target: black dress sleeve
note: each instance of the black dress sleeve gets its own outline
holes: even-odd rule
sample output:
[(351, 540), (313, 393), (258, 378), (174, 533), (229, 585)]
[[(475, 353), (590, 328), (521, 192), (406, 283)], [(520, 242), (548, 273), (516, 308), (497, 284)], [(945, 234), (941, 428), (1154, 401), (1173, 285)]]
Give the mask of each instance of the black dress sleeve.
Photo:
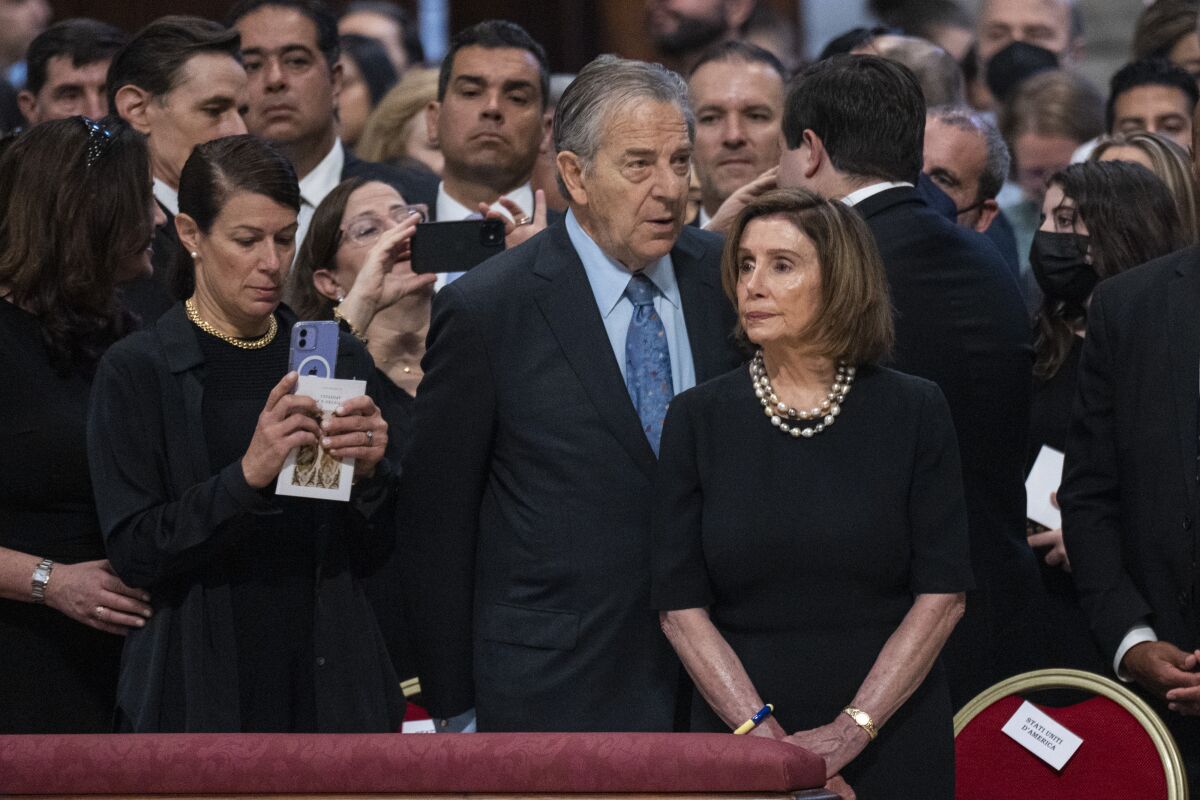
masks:
[(101, 360), (94, 383), (88, 421), (88, 455), (94, 480), (95, 496), (107, 553), (112, 566), (125, 583), (133, 587), (152, 587), (164, 580), (208, 563), (232, 544), (234, 528), (223, 523), (244, 513), (279, 514), (279, 507), (247, 484), (237, 461), (175, 497), (165, 468), (168, 458), (160, 433), (166, 425), (183, 423), (165, 418), (161, 395), (155, 388), (161, 379), (147, 353), (117, 345)]
[(974, 588), (969, 552), (968, 521), (958, 444), (950, 412), (943, 394), (935, 384), (929, 383), (925, 387), (909, 493), (909, 518), (912, 554), (910, 588), (913, 594), (963, 592)]
[(652, 607), (661, 610), (707, 607), (713, 602), (713, 595), (702, 545), (703, 494), (697, 456), (696, 431), (690, 408), (694, 393), (685, 392), (671, 402), (664, 425), (654, 483), (654, 503), (652, 509), (652, 578), (651, 599)]

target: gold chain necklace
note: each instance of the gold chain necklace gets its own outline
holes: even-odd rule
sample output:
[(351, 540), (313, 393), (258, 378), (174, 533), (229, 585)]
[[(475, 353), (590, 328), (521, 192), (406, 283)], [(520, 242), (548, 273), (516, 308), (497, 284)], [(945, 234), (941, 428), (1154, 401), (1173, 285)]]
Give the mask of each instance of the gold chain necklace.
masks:
[(193, 298), (188, 298), (185, 302), (185, 307), (188, 319), (203, 331), (229, 344), (242, 349), (251, 350), (260, 349), (270, 344), (276, 336), (278, 331), (278, 324), (273, 313), (271, 316), (267, 332), (259, 338), (253, 339), (242, 339), (231, 336), (219, 330), (201, 317)]

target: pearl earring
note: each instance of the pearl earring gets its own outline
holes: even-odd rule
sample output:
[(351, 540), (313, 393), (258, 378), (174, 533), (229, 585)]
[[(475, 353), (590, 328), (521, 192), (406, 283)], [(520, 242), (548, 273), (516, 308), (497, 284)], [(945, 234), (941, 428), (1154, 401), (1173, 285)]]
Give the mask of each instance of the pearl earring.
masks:
[(194, 260), (199, 258), (199, 255), (197, 251), (192, 251), (191, 250), (190, 255)]

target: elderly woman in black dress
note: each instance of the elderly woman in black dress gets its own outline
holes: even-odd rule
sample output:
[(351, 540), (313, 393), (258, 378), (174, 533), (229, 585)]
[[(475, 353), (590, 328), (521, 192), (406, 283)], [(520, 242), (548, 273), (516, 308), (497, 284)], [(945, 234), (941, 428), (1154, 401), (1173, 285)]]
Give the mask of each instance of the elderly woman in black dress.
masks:
[[(404, 704), (383, 641), (358, 581), (391, 547), (392, 481), (384, 456), (388, 428), (372, 398), (376, 374), (370, 357), (353, 336), (340, 336), (335, 376), (367, 380), (367, 395), (347, 401), (323, 424), (314, 400), (294, 394), (298, 376), (287, 371), (289, 333), (295, 317), (279, 300), (294, 253), (299, 191), (292, 165), (272, 148), (251, 136), (235, 136), (197, 146), (182, 170), (176, 225), (186, 265), (194, 269), (195, 293), (147, 329), (110, 348), (98, 370), (88, 431), (98, 510), (110, 561), (124, 582), (151, 592), (155, 612), (150, 622), (127, 639), (118, 694), (118, 723), (131, 731), (206, 731), (381, 732), (399, 729)], [(334, 456), (355, 458), (355, 484), (349, 503), (275, 496), (274, 483), (290, 450), (319, 442)]]
[(125, 585), (113, 572), (105, 557), (87, 460), (85, 426), (93, 373), (103, 352), (132, 328), (132, 318), (118, 306), (116, 284), (149, 274), (155, 210), (151, 192), (149, 157), (144, 139), (119, 121), (109, 126), (81, 117), (38, 124), (20, 137), (0, 160), (0, 199), (4, 224), (0, 229), (0, 487), (0, 733), (80, 733), (110, 731), (123, 634), (144, 625), (151, 613), (146, 591)]
[(665, 631), (702, 696), (692, 703), (693, 731), (739, 729), (770, 702), (775, 711), (751, 732), (795, 743), (825, 757), (832, 787), (848, 794), (840, 774), (862, 798), (953, 797), (952, 707), (937, 656), (964, 609), (964, 592), (971, 587), (965, 508), (956, 440), (946, 403), (935, 384), (876, 366), (889, 350), (893, 329), (885, 274), (866, 224), (848, 206), (799, 190), (773, 190), (742, 210), (727, 241), (722, 270), (727, 293), (737, 306), (741, 331), (759, 350), (750, 365), (675, 397), (665, 423), (658, 474), (652, 595)]

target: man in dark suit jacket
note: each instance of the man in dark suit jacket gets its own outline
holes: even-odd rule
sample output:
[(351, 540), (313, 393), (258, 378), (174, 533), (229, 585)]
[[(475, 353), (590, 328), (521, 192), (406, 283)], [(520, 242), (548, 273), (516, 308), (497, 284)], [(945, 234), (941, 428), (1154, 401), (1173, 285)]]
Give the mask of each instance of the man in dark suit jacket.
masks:
[[(657, 65), (602, 57), (582, 70), (557, 107), (555, 143), (561, 177), (572, 208), (565, 220), (451, 283), (436, 296), (401, 493), (408, 580), (424, 700), (436, 718), (459, 717), (476, 708), (479, 730), (672, 730), (680, 669), (649, 605), (650, 481), (665, 404), (646, 401), (645, 388), (677, 392), (736, 367), (742, 359), (731, 339), (734, 314), (719, 285), (720, 238), (684, 225), (692, 129), (683, 80)], [(639, 317), (658, 327), (651, 347), (669, 346), (670, 373), (648, 382), (633, 324)], [(634, 309), (635, 283), (653, 294), (653, 319)]]
[[(426, 110), (425, 121), (430, 141), (436, 143), (444, 157), (442, 179), (422, 188), (422, 193), (406, 198), (427, 205), (430, 220), (449, 222), (478, 217), (482, 205), (521, 224), (540, 215), (531, 179), (544, 147), (549, 146), (549, 64), (543, 47), (518, 24), (503, 20), (486, 20), (458, 32), (452, 39), (440, 69), (437, 100)], [(458, 277), (461, 272), (437, 276), (436, 290)], [(552, 223), (562, 218), (562, 214), (546, 209), (547, 220)]]
[(297, 235), (297, 249), (302, 241), (316, 207), (337, 184), (350, 177), (363, 177), (391, 184), (409, 203), (418, 202), (438, 183), (434, 173), (415, 167), (402, 168), (362, 161), (346, 150), (337, 134), (336, 99), (342, 81), (336, 18), (322, 0), (242, 0), (230, 11), (226, 23), (240, 33), (242, 58), (248, 73), (246, 124), (249, 132), (272, 143), (291, 160), (300, 182), (302, 204)]
[(178, 239), (174, 228), (180, 173), (194, 146), (213, 139), (247, 132), (237, 107), (246, 85), (246, 74), (239, 61), (239, 35), (215, 22), (194, 17), (173, 16), (160, 19), (146, 26), (113, 56), (107, 75), (108, 108), (147, 138), (156, 201), (167, 221), (156, 227), (153, 242), (153, 274), (121, 286), (122, 301), (148, 327), (177, 301), (190, 295), (191, 275), (179, 275), (175, 268)]
[(857, 207), (873, 232), (887, 272), (896, 313), (895, 368), (935, 381), (945, 394), (955, 422), (962, 459), (977, 591), (968, 595), (967, 612), (947, 646), (945, 655), (955, 703), (961, 705), (996, 680), (1037, 665), (1042, 643), (1036, 602), (1041, 590), (1035, 557), (1025, 541), (1024, 462), (1030, 398), (1032, 357), (1030, 330), (1017, 284), (995, 248), (982, 236), (959, 226), (929, 207), (915, 187), (921, 170), (926, 107), (919, 86), (907, 68), (874, 56), (840, 56), (812, 65), (792, 80), (785, 109), (783, 129), (786, 145), (777, 179), (782, 186), (803, 186)]
[(1062, 509), (1064, 536), (1077, 589), (1095, 635), (1118, 675), (1139, 685), (1169, 725), (1182, 750), (1193, 785), (1200, 780), (1200, 540), (1200, 471), (1197, 418), (1200, 406), (1200, 248), (1192, 247), (1129, 271), (1102, 283), (1092, 297), (1079, 372), (1076, 403), (1067, 444), (1064, 481), (1058, 495)]

